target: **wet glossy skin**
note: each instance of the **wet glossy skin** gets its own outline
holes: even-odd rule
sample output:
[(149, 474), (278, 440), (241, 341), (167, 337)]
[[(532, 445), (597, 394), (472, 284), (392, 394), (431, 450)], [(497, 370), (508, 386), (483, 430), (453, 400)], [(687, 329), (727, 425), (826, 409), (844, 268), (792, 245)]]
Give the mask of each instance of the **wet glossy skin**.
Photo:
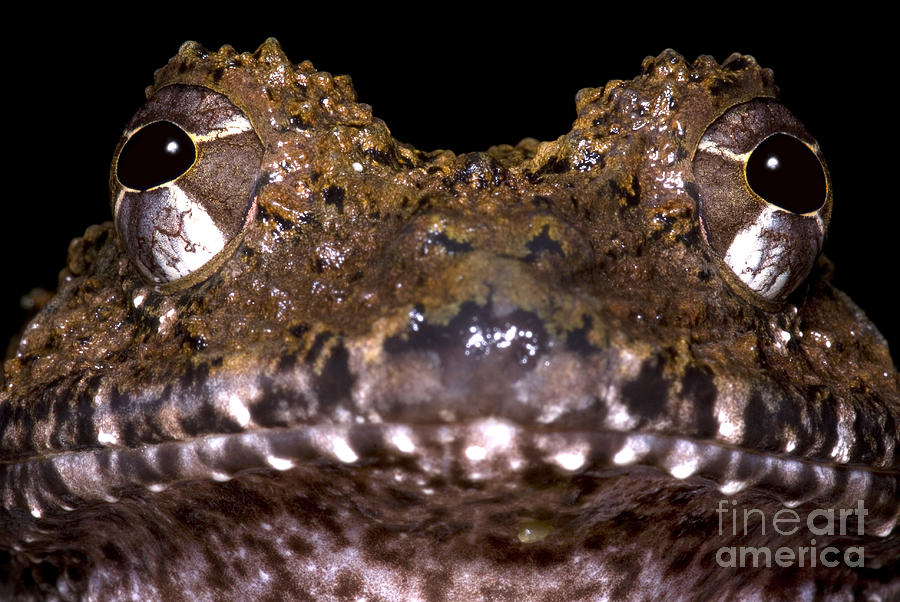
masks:
[[(519, 599), (735, 595), (887, 592), (896, 586), (899, 380), (882, 339), (851, 302), (831, 287), (825, 259), (787, 302), (760, 304), (729, 282), (700, 230), (692, 158), (708, 125), (734, 105), (775, 94), (770, 73), (737, 56), (721, 68), (708, 58), (689, 65), (671, 52), (646, 63), (641, 78), (581, 92), (573, 131), (550, 144), (529, 141), (479, 154), (423, 153), (394, 141), (343, 79), (290, 64), (272, 42), (252, 55), (210, 54), (188, 44), (157, 76), (156, 91), (172, 84), (205, 86), (225, 95), (247, 115), (263, 149), (255, 217), (221, 265), (191, 282), (159, 288), (144, 280), (111, 224), (92, 228), (71, 248), (68, 282), (28, 329), (6, 371), (2, 416), (3, 557), (17, 593), (37, 583), (61, 593), (103, 596), (305, 592), (316, 598), (476, 596)], [(854, 507), (861, 498), (869, 512), (865, 535), (840, 539), (839, 546), (864, 544), (867, 569), (731, 570), (714, 564), (720, 545), (763, 545), (753, 538), (717, 536), (716, 504), (722, 498), (772, 514), (788, 501), (802, 514), (821, 507)], [(809, 545), (809, 538), (784, 538), (775, 545)]]

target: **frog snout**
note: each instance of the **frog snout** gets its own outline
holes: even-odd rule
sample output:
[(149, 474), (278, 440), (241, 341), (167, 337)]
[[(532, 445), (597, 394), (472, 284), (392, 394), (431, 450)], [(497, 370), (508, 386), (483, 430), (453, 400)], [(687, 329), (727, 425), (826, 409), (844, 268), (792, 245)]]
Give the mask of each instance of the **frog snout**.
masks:
[[(405, 272), (431, 273), (449, 268), (457, 273), (457, 278), (496, 279), (497, 275), (510, 269), (508, 262), (516, 262), (524, 269), (534, 271), (536, 280), (552, 281), (583, 270), (593, 263), (594, 254), (588, 236), (563, 217), (543, 208), (523, 207), (524, 202), (518, 202), (500, 215), (484, 211), (433, 211), (414, 217), (397, 234), (390, 246), (389, 261), (403, 264)], [(527, 280), (528, 274), (519, 274)]]

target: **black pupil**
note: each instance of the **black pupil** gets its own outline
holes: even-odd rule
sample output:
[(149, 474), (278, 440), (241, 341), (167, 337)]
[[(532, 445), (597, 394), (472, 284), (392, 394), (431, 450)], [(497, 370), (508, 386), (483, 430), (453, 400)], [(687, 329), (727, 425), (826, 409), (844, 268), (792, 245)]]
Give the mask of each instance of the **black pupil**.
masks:
[(158, 121), (144, 127), (131, 136), (122, 149), (117, 164), (117, 178), (124, 186), (139, 190), (145, 190), (173, 180), (188, 170), (194, 162), (196, 154), (193, 142), (187, 134), (178, 126), (168, 121)]
[(817, 210), (825, 203), (826, 183), (822, 166), (818, 158), (811, 149), (795, 137), (786, 134), (778, 133), (770, 136), (754, 149), (747, 163), (746, 170), (747, 181), (752, 189), (766, 201), (794, 213), (809, 213)]

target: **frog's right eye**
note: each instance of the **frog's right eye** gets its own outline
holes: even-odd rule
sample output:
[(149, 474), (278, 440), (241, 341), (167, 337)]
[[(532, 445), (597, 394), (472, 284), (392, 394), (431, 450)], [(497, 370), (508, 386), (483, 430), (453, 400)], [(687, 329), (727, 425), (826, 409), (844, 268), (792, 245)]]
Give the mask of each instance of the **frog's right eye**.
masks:
[(692, 165), (699, 193), (698, 207), (702, 234), (721, 268), (720, 272), (733, 290), (749, 301), (766, 309), (775, 309), (808, 275), (821, 249), (831, 212), (831, 189), (827, 171), (817, 144), (804, 127), (785, 107), (772, 99), (758, 98), (731, 108), (710, 125), (699, 141)]
[(130, 122), (114, 156), (110, 181), (116, 230), (134, 264), (147, 281), (161, 285), (187, 286), (204, 278), (235, 250), (246, 227), (254, 219), (256, 211), (255, 187), (263, 152), (262, 145), (247, 116), (224, 95), (200, 86), (174, 85), (159, 89)]

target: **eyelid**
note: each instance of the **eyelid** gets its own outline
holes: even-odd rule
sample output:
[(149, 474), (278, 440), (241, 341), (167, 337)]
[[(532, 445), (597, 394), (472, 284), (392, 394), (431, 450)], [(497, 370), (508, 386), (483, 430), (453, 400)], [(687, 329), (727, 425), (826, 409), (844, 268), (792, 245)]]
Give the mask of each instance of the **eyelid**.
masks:
[[(248, 118), (225, 95), (200, 86), (172, 85), (159, 90), (132, 119), (114, 155), (110, 180), (116, 229), (135, 267), (147, 281), (162, 287), (182, 288), (205, 279), (233, 253), (248, 225), (255, 219), (257, 180), (264, 149)], [(171, 137), (181, 148), (190, 145), (194, 152), (169, 166), (168, 141)]]

